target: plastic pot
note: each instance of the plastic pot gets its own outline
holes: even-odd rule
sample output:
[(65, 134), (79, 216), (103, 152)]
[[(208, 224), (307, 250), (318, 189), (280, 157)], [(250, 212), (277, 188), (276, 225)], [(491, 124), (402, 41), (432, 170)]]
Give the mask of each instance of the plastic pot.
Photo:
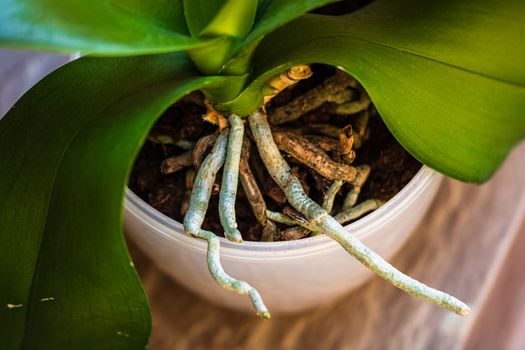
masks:
[[(221, 261), (227, 273), (234, 277), (247, 281), (258, 289), (272, 314), (299, 312), (336, 299), (363, 284), (373, 274), (328, 237), (322, 235), (294, 241), (274, 242), (245, 242), (239, 245), (221, 238)], [(155, 263), (162, 270), (183, 286), (215, 304), (242, 311), (254, 312), (248, 297), (235, 294), (218, 287), (208, 272), (206, 260), (206, 242), (186, 235), (181, 224), (157, 211), (128, 189), (125, 204), (125, 231)], [(344, 227), (388, 261), (401, 248), (426, 212), (436, 193), (443, 176), (424, 166), (415, 176), (397, 195), (376, 211)]]

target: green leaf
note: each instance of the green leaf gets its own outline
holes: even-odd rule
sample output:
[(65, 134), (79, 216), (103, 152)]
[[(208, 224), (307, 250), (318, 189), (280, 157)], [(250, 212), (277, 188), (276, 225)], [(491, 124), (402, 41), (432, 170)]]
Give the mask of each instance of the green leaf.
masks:
[(0, 0), (0, 44), (15, 47), (40, 49), (67, 52), (78, 51), (100, 55), (127, 55), (169, 52), (202, 46), (207, 43), (191, 37), (187, 29), (182, 6), (182, 0), (157, 0), (153, 1), (131, 0), (94, 0), (84, 1), (62, 0)]
[[(230, 40), (228, 49), (231, 55), (222, 55), (220, 65), (216, 64), (212, 67), (222, 67), (221, 73), (228, 75), (239, 75), (249, 72), (252, 64), (251, 60), (254, 52), (261, 39), (267, 34), (288, 22), (314, 9), (329, 3), (335, 2), (337, 0), (307, 0), (303, 1), (291, 0), (260, 0), (252, 30), (244, 40)], [(206, 57), (209, 61), (211, 45), (206, 53), (207, 48), (202, 50), (198, 49), (192, 51), (203, 52), (200, 56)], [(212, 71), (200, 63), (197, 63), (202, 72), (206, 73)], [(193, 1), (187, 0), (188, 3)], [(224, 62), (225, 59), (230, 61)], [(201, 58), (200, 61), (205, 61)]]
[(243, 45), (246, 45), (256, 40), (278, 28), (290, 21), (308, 12), (324, 5), (339, 1), (337, 0), (304, 0), (300, 1), (294, 0), (260, 0), (253, 29), (247, 37)]
[(214, 77), (199, 77), (185, 53), (168, 55), (105, 59), (84, 58), (73, 62), (51, 74), (29, 91), (0, 122), (0, 240), (3, 246), (0, 258), (0, 338), (4, 349), (143, 349), (147, 342), (150, 325), (148, 305), (136, 273), (129, 258), (122, 235), (122, 201), (128, 175), (133, 159), (153, 122), (167, 107), (181, 96), (220, 78)]
[[(251, 29), (253, 24), (258, 2), (258, 0), (183, 0), (184, 6), (184, 12), (189, 29), (193, 37), (200, 38), (212, 38), (221, 37), (211, 45), (190, 50), (189, 54), (192, 60), (201, 72), (206, 75), (213, 75), (220, 71), (223, 67), (226, 61), (230, 59), (238, 49), (240, 44), (245, 36)], [(242, 74), (247, 73), (244, 71), (239, 73)], [(228, 75), (232, 72), (226, 72)]]
[(357, 78), (365, 87), (390, 130), (403, 146), (419, 160), (442, 173), (464, 181), (481, 182), (489, 178), (515, 144), (525, 137), (525, 40), (525, 2), (517, 0), (503, 2), (495, 0), (442, 0), (429, 3), (415, 0), (378, 0), (365, 8), (349, 15), (338, 17), (308, 15), (289, 24), (267, 36), (258, 46), (255, 56), (255, 79), (247, 90), (233, 101), (223, 104), (220, 108), (246, 115), (263, 101), (259, 89), (270, 76), (296, 63), (323, 63), (341, 67)]

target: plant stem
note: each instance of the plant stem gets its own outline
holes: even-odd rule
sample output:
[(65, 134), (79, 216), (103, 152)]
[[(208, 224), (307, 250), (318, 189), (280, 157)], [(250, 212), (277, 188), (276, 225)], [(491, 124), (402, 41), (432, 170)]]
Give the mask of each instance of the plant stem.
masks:
[(445, 293), (427, 286), (420, 282), (415, 280), (400, 272), (348, 232), (332, 217), (316, 203), (305, 194), (298, 179), (290, 174), (290, 168), (281, 155), (272, 137), (271, 131), (265, 115), (257, 111), (248, 116), (249, 123), (261, 157), (271, 175), (284, 192), (289, 202), (293, 207), (304, 215), (316, 231), (324, 233), (336, 241), (353, 256), (364, 265), (395, 286), (411, 294), (463, 316), (470, 312), (470, 308), (463, 302)]
[(270, 315), (261, 298), (257, 291), (247, 283), (236, 279), (226, 274), (220, 262), (220, 239), (212, 232), (201, 229), (207, 209), (213, 184), (217, 173), (225, 161), (226, 150), (228, 137), (228, 130), (226, 129), (219, 135), (213, 148), (209, 155), (205, 158), (195, 178), (191, 197), (189, 207), (184, 219), (184, 228), (187, 234), (197, 238), (207, 240), (208, 244), (208, 252), (207, 257), (209, 270), (213, 278), (221, 287), (239, 294), (249, 294), (250, 298), (258, 313), (264, 318), (270, 318)]
[(244, 128), (242, 120), (239, 116), (232, 114), (229, 118), (230, 127), (226, 158), (224, 166), (221, 189), (219, 199), (219, 211), (220, 221), (224, 229), (225, 237), (231, 241), (240, 243), (243, 241), (242, 236), (237, 227), (235, 211), (235, 204), (237, 193), (240, 159), (244, 133)]

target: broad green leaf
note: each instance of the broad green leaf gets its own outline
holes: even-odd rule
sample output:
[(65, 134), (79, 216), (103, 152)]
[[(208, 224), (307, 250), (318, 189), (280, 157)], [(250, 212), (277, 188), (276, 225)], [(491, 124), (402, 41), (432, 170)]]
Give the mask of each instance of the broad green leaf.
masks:
[(40, 49), (67, 52), (78, 51), (100, 55), (127, 55), (169, 52), (201, 46), (207, 44), (191, 37), (186, 26), (181, 0), (93, 0), (85, 1), (63, 0), (0, 0), (0, 44), (15, 47)]
[(255, 40), (269, 33), (290, 21), (308, 12), (324, 5), (338, 1), (339, 0), (304, 0), (300, 1), (294, 0), (260, 0), (253, 29), (245, 40), (244, 45), (246, 45)]
[(219, 107), (242, 114), (248, 113), (261, 103), (260, 87), (272, 75), (296, 63), (323, 63), (341, 67), (357, 78), (365, 87), (390, 130), (403, 146), (419, 160), (442, 173), (464, 181), (481, 182), (488, 179), (515, 144), (525, 137), (525, 20), (525, 1), (515, 0), (502, 2), (495, 0), (443, 0), (430, 3), (414, 0), (379, 0), (354, 13), (339, 17), (307, 15), (270, 34), (260, 43), (255, 54), (255, 79), (249, 88), (235, 100)]
[(128, 174), (134, 157), (152, 124), (164, 109), (184, 94), (222, 78), (200, 77), (185, 54), (121, 58), (84, 58), (73, 62), (51, 74), (29, 91), (0, 122), (0, 239), (3, 248), (0, 257), (0, 336), (3, 349), (143, 349), (147, 342), (150, 325), (148, 305), (135, 271), (130, 261), (122, 235), (122, 201)]

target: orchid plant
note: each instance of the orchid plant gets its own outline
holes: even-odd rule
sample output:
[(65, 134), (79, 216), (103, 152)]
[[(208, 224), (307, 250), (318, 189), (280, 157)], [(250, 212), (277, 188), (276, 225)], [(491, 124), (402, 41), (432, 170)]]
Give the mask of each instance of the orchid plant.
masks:
[[(525, 2), (518, 0), (444, 0), (427, 2), (412, 0), (377, 0), (356, 11), (338, 16), (309, 13), (334, 0), (0, 0), (0, 43), (8, 47), (38, 49), (65, 53), (80, 52), (85, 55), (45, 77), (18, 101), (0, 122), (0, 339), (3, 349), (141, 349), (147, 344), (150, 328), (149, 306), (122, 236), (122, 201), (133, 160), (158, 116), (177, 100), (196, 89), (204, 93), (212, 112), (228, 120), (196, 177), (190, 207), (183, 223), (188, 234), (209, 241), (209, 269), (218, 283), (236, 293), (249, 294), (260, 316), (270, 317), (261, 297), (253, 287), (226, 274), (219, 262), (219, 240), (215, 234), (201, 229), (214, 176), (223, 167), (222, 205), (221, 218), (228, 240), (241, 241), (231, 203), (235, 199), (244, 126), (246, 119), (265, 166), (286, 195), (288, 202), (306, 217), (309, 230), (332, 237), (361, 262), (403, 290), (463, 315), (470, 309), (461, 301), (407, 277), (360, 243), (321, 207), (309, 199), (273, 142), (263, 104), (283, 88), (309, 75), (308, 63), (333, 65), (353, 75), (364, 87), (392, 134), (418, 160), (450, 177), (469, 182), (483, 182), (491, 176), (515, 144), (525, 137)], [(355, 177), (351, 170), (345, 177), (350, 183)]]

